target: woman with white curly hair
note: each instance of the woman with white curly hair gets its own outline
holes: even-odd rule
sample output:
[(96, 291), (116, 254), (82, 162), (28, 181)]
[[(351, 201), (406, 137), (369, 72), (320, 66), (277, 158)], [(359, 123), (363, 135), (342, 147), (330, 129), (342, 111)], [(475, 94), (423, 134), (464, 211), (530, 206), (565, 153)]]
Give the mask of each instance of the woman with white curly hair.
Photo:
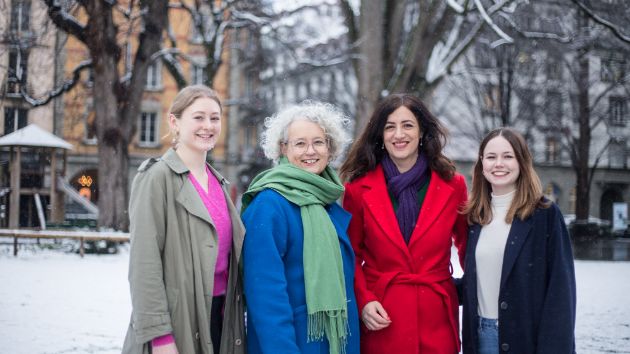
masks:
[(266, 120), (262, 144), (266, 156), (276, 162), (276, 166), (257, 175), (242, 198), (243, 210), (242, 216), (246, 229), (243, 254), (244, 285), (247, 307), (248, 353), (359, 353), (359, 334), (358, 313), (354, 292), (354, 255), (347, 233), (350, 215), (335, 202), (342, 196), (344, 189), (338, 176), (328, 164), (339, 156), (350, 140), (346, 128), (349, 121), (337, 108), (329, 104), (308, 101), (286, 108)]

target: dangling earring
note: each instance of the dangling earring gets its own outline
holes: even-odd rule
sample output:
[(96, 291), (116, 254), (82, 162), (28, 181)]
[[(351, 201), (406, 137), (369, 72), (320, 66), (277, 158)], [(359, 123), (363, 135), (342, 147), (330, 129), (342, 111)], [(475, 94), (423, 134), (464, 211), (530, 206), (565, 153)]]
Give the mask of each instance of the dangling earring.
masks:
[(172, 145), (174, 149), (176, 149), (179, 141), (179, 131), (177, 130), (175, 130), (174, 136), (172, 140)]
[(381, 150), (384, 150), (384, 143), (382, 143), (381, 146)]
[(423, 145), (423, 141), (421, 138), (419, 146), (422, 147)]

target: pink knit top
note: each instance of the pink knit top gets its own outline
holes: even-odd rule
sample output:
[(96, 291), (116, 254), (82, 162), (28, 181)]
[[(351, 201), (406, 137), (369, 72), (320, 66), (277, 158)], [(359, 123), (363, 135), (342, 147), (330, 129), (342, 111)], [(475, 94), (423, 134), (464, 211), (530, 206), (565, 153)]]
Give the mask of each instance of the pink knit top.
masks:
[(219, 182), (206, 165), (206, 170), (208, 177), (207, 194), (202, 187), (192, 174), (187, 174), (190, 180), (199, 194), (213, 221), (218, 235), (218, 250), (214, 278), (213, 297), (226, 294), (228, 275), (229, 255), (231, 250), (232, 242), (232, 230), (231, 221), (224, 193)]

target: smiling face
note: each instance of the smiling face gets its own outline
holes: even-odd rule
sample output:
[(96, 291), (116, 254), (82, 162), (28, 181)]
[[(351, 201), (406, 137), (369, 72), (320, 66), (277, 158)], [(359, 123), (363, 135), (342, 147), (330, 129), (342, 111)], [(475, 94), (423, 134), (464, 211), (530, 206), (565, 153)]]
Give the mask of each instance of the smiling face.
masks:
[(330, 151), (328, 142), (324, 130), (316, 123), (304, 120), (296, 120), (289, 125), (287, 129), (287, 141), (282, 144), (282, 154), (287, 157), (290, 163), (302, 169), (315, 174), (320, 174), (326, 167), (330, 159)]
[(383, 137), (383, 144), (393, 162), (401, 173), (405, 172), (411, 168), (418, 158), (420, 138), (422, 133), (418, 121), (413, 113), (406, 106), (401, 106), (389, 115), (384, 128)]
[(221, 110), (219, 105), (215, 100), (206, 97), (202, 97), (197, 99), (183, 111), (179, 119), (172, 115), (169, 117), (172, 130), (178, 133), (178, 145), (177, 149), (182, 152), (205, 153), (214, 147), (221, 132)]
[(490, 183), (493, 194), (498, 195), (503, 195), (516, 189), (516, 183), (520, 173), (520, 168), (512, 146), (504, 137), (499, 135), (489, 140), (484, 149), (482, 159), (483, 174), (486, 180)]

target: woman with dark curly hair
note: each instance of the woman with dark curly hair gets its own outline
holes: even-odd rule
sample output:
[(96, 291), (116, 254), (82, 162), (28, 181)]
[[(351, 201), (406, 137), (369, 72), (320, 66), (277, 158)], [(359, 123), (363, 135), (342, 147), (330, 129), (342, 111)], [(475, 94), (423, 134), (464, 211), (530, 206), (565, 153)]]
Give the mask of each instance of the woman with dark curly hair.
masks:
[(442, 152), (446, 139), (446, 130), (418, 98), (407, 94), (396, 94), (387, 97), (377, 106), (367, 126), (352, 148), (341, 170), (342, 178), (347, 181), (343, 205), (352, 215), (349, 233), (356, 257), (355, 290), (362, 321), (361, 353), (436, 353), (453, 354), (459, 351), (458, 300), (455, 284), (451, 275), (451, 246), (455, 241), (462, 264), (467, 232), (466, 218), (458, 212), (467, 200), (467, 190), (464, 178), (456, 172), (453, 164)]

